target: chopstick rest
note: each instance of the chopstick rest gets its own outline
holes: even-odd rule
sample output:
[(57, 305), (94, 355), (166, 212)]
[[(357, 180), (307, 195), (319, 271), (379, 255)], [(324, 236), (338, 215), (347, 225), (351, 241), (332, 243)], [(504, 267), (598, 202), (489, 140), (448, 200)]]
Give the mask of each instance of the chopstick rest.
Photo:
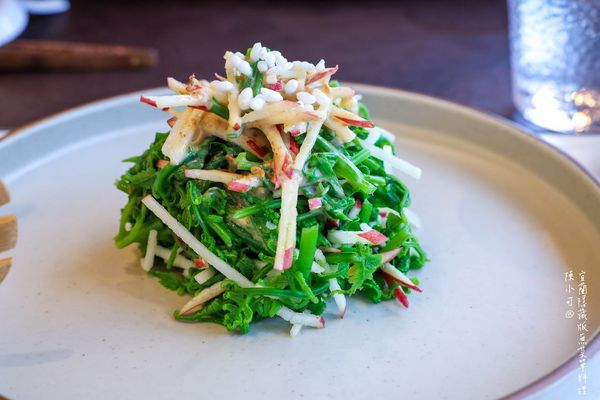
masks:
[[(0, 216), (0, 252), (12, 249), (16, 246), (18, 233), (17, 226), (17, 220), (15, 215), (12, 214), (8, 215), (4, 215)], [(4, 279), (8, 273), (12, 263), (12, 257), (0, 258), (0, 284)], [(10, 202), (10, 195), (4, 183), (0, 180), (0, 206)]]

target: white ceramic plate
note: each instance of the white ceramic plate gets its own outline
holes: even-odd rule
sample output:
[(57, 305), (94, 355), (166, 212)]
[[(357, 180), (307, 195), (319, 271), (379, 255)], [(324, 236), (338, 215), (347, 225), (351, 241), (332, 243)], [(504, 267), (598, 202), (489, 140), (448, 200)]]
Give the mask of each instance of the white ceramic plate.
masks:
[[(186, 300), (166, 290), (140, 270), (135, 249), (117, 250), (112, 241), (125, 197), (112, 186), (116, 178), (128, 167), (119, 160), (142, 152), (157, 130), (167, 130), (164, 114), (137, 102), (138, 95), (127, 95), (76, 109), (31, 125), (0, 143), (0, 176), (8, 183), (14, 201), (6, 210), (18, 214), (20, 233), (13, 268), (0, 289), (0, 393), (13, 398), (169, 398), (252, 399), (347, 398), (478, 399), (501, 397), (538, 381), (517, 396), (544, 388), (577, 364), (562, 365), (577, 351), (577, 321), (565, 318), (567, 296), (562, 278), (567, 270), (586, 271), (589, 342), (600, 324), (600, 190), (597, 183), (558, 151), (498, 120), (466, 108), (424, 96), (359, 85), (375, 121), (398, 134), (399, 155), (424, 168), (421, 181), (405, 179), (412, 191), (414, 208), (424, 222), (420, 237), (432, 260), (418, 275), (425, 293), (411, 295), (408, 311), (392, 301), (376, 306), (353, 298), (344, 321), (328, 313), (326, 330), (305, 329), (298, 338), (288, 337), (289, 326), (279, 320), (259, 323), (248, 336), (229, 334), (220, 325), (175, 323), (169, 314)], [(590, 357), (598, 346), (597, 341), (586, 349)]]
[(27, 25), (28, 21), (28, 16), (27, 12), (19, 0), (0, 0), (0, 46), (2, 46), (13, 40), (20, 35)]

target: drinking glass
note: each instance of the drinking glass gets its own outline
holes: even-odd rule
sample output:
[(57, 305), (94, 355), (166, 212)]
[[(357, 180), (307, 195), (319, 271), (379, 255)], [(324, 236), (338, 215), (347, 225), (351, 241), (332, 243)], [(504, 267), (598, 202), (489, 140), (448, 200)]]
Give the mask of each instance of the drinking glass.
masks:
[(513, 100), (517, 109), (526, 120), (540, 127), (556, 132), (575, 133), (600, 132), (600, 0), (508, 0), (513, 94)]

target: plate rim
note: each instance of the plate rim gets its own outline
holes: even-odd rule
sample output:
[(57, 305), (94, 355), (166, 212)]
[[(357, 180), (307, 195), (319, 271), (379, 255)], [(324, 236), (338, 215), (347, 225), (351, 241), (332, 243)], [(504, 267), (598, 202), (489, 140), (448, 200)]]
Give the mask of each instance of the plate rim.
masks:
[[(385, 94), (415, 99), (423, 103), (441, 107), (462, 114), (480, 118), (508, 128), (517, 134), (524, 135), (540, 146), (554, 153), (581, 173), (600, 191), (600, 179), (585, 166), (561, 149), (541, 138), (539, 134), (503, 116), (474, 107), (438, 97), (414, 91), (383, 86), (347, 81), (343, 81), (346, 85), (375, 94)], [(58, 122), (62, 119), (83, 111), (95, 112), (97, 108), (108, 107), (120, 102), (128, 102), (136, 96), (140, 96), (145, 93), (165, 91), (165, 87), (160, 86), (146, 89), (133, 91), (90, 101), (52, 113), (9, 130), (7, 134), (0, 139), (0, 145), (5, 145), (29, 133), (34, 134), (36, 129), (43, 128), (44, 125)], [(502, 400), (523, 399), (529, 396), (540, 393), (558, 382), (569, 373), (577, 368), (579, 352), (576, 351), (573, 355), (549, 372), (526, 385), (500, 398)], [(593, 333), (586, 346), (586, 352), (588, 359), (597, 355), (600, 351), (600, 328)]]

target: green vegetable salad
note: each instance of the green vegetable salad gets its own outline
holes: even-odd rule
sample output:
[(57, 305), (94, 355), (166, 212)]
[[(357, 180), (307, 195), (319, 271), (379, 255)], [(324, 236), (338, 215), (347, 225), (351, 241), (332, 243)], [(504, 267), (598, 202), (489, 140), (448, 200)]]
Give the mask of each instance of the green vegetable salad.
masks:
[(427, 258), (412, 230), (419, 220), (409, 209), (410, 199), (408, 188), (395, 174), (419, 179), (421, 170), (396, 156), (392, 134), (372, 124), (369, 113), (354, 90), (331, 79), (339, 67), (326, 67), (323, 60), (316, 64), (287, 60), (279, 53), (257, 43), (244, 54), (225, 52), (225, 74), (210, 82), (191, 75), (186, 83), (169, 78), (168, 85), (176, 94), (161, 96), (142, 96), (141, 101), (169, 114), (170, 131), (158, 133), (144, 154), (124, 160), (133, 164), (115, 185), (128, 196), (115, 242), (120, 249), (136, 242), (142, 253), (141, 268), (159, 279), (163, 286), (187, 298), (173, 316), (179, 321), (220, 323), (231, 331), (246, 333), (253, 322), (278, 316), (292, 324), (291, 335), (297, 334), (304, 326), (323, 328), (325, 323), (323, 315), (328, 304), (343, 318), (348, 296), (361, 295), (374, 303), (395, 298), (408, 308), (408, 293), (420, 291), (418, 279), (406, 277), (413, 270), (422, 268)]

